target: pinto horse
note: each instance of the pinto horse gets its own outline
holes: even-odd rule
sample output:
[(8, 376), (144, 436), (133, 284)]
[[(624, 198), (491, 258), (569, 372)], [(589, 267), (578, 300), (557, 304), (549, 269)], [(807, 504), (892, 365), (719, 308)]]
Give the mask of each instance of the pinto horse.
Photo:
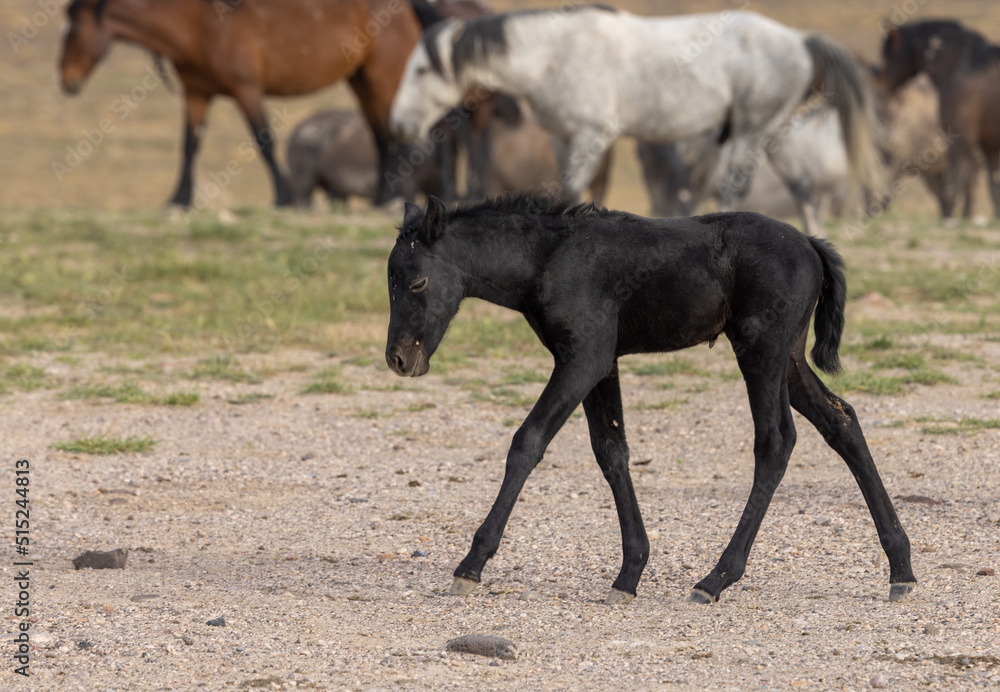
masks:
[[(183, 157), (179, 181), (170, 203), (189, 207), (193, 189), (192, 166), (204, 132), (207, 108), (214, 95), (225, 95), (237, 100), (271, 173), (278, 206), (292, 202), (289, 187), (275, 157), (274, 136), (267, 123), (264, 95), (291, 96), (308, 93), (347, 78), (376, 137), (381, 161), (385, 161), (389, 150), (388, 115), (407, 57), (422, 33), (410, 4), (404, 0), (206, 0), (160, 0), (140, 3), (129, 0), (72, 0), (67, 9), (69, 22), (59, 61), (62, 90), (74, 95), (116, 39), (139, 45), (172, 62), (184, 87), (185, 117)], [(388, 198), (388, 191), (383, 189), (378, 201)]]
[[(605, 152), (618, 137), (628, 135), (644, 141), (670, 143), (718, 130), (722, 141), (728, 141), (726, 174), (722, 184), (722, 209), (733, 209), (745, 195), (759, 161), (768, 156), (801, 207), (806, 228), (818, 232), (810, 181), (794, 169), (786, 169), (770, 154), (784, 124), (815, 92), (837, 111), (852, 170), (861, 186), (879, 188), (880, 160), (872, 136), (874, 117), (864, 75), (848, 53), (821, 35), (802, 33), (755, 13), (742, 11), (660, 18), (641, 17), (597, 5), (563, 10), (520, 11), (468, 21), (448, 21), (429, 30), (411, 55), (392, 107), (390, 129), (403, 140), (418, 138), (473, 85), (480, 85), (527, 99), (543, 126), (566, 142), (562, 181), (564, 193), (577, 199), (592, 178)], [(702, 46), (705, 34), (714, 39)]]
[(749, 498), (734, 534), (715, 568), (695, 586), (691, 600), (711, 603), (743, 575), (750, 550), (772, 496), (785, 471), (796, 437), (790, 405), (808, 419), (848, 464), (869, 507), (890, 567), (890, 600), (901, 600), (913, 587), (909, 542), (880, 478), (853, 408), (826, 388), (806, 362), (805, 347), (810, 319), (815, 315), (813, 362), (827, 373), (839, 370), (838, 346), (843, 332), (846, 286), (840, 257), (828, 242), (804, 235), (788, 225), (754, 213), (738, 212), (668, 220), (651, 220), (624, 213), (530, 197), (499, 198), (450, 212), (433, 196), (425, 212), (408, 203), (398, 238), (388, 260), (389, 322), (385, 360), (397, 375), (415, 377), (428, 372), (431, 359), (464, 297), (476, 297), (521, 312), (556, 361), (547, 385), (512, 440), (498, 497), (454, 575), (451, 594), (474, 591), (485, 565), (499, 547), (503, 531), (525, 481), (562, 425), (582, 401), (595, 455), (615, 499), (623, 543), (623, 563), (606, 603), (623, 603), (632, 600), (649, 555), (649, 545), (630, 477), (617, 359), (628, 354), (673, 351), (728, 336), (745, 380), (755, 431), (755, 474)]
[(933, 20), (909, 23), (890, 29), (884, 41), (882, 79), (888, 89), (895, 91), (921, 72), (926, 73), (938, 91), (941, 128), (958, 137), (948, 150), (948, 170), (941, 203), (944, 218), (953, 216), (958, 196), (964, 193), (966, 200), (963, 216), (971, 217), (971, 190), (979, 167), (977, 152), (982, 152), (987, 164), (989, 187), (996, 217), (1000, 218), (1000, 72), (1000, 46), (993, 45), (986, 38), (954, 21)]

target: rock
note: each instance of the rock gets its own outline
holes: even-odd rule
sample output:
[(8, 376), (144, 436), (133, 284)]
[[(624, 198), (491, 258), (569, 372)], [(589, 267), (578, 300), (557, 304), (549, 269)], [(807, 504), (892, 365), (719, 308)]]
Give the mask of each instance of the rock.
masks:
[(918, 495), (908, 495), (906, 496), (896, 496), (896, 499), (904, 502), (933, 505), (940, 505), (944, 502), (926, 496)]
[(523, 601), (532, 601), (537, 600), (542, 598), (541, 594), (534, 590), (526, 590), (520, 594), (518, 600)]
[(995, 570), (992, 568), (985, 568), (978, 570), (976, 574), (979, 576), (995, 576)]
[(353, 504), (354, 503), (364, 503), (368, 502), (368, 498), (362, 498), (350, 497), (352, 498), (348, 498), (348, 501)]
[(429, 557), (429, 554), (423, 551), (418, 549), (419, 550), (414, 550), (411, 556), (413, 557), (420, 558)]
[(569, 597), (569, 593), (564, 591), (558, 594), (558, 598), (561, 599), (568, 599)]
[(869, 682), (870, 687), (875, 688), (885, 688), (888, 684), (888, 680), (884, 674), (877, 674), (872, 676)]
[(82, 640), (76, 643), (77, 648), (83, 650), (87, 650), (93, 648), (94, 644), (87, 640)]
[(832, 522), (832, 518), (824, 516), (818, 516), (814, 521), (815, 524), (821, 526), (829, 526)]
[(123, 569), (126, 565), (128, 554), (128, 550), (120, 549), (109, 551), (87, 551), (72, 560), (75, 569), (78, 570), (86, 568), (95, 569)]
[(378, 559), (384, 561), (391, 560), (395, 558), (395, 554), (387, 552), (386, 553), (382, 553), (378, 555)]
[(308, 452), (304, 454), (300, 457), (301, 462), (302, 461), (307, 461), (313, 459), (316, 455), (312, 452)]
[(933, 636), (940, 635), (941, 631), (940, 627), (932, 624), (927, 624), (924, 629), (924, 634)]
[(184, 644), (190, 646), (194, 644), (194, 639), (188, 636), (184, 636), (183, 635), (182, 640)]
[(207, 621), (206, 624), (210, 626), (225, 627), (226, 623), (225, 616), (220, 616), (220, 617)]
[(147, 601), (154, 600), (160, 597), (159, 595), (151, 594), (138, 594), (130, 598), (131, 602), (139, 603)]
[(446, 650), (455, 652), (472, 654), (497, 658), (504, 660), (517, 660), (517, 647), (515, 643), (508, 639), (494, 635), (470, 634), (449, 640), (446, 645)]

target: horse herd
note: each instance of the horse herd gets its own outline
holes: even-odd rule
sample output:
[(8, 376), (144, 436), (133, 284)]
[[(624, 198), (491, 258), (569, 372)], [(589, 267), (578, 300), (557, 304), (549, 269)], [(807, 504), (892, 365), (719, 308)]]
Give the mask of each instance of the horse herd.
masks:
[[(995, 211), (1000, 215), (1000, 125), (992, 115), (1000, 107), (999, 50), (979, 34), (953, 21), (922, 21), (889, 28), (883, 41), (881, 66), (866, 65), (821, 35), (800, 32), (748, 11), (649, 19), (599, 6), (494, 14), (477, 0), (184, 0), (140, 5), (122, 0), (71, 0), (60, 62), (61, 86), (74, 94), (116, 39), (137, 44), (174, 66), (185, 93), (183, 161), (171, 203), (189, 207), (193, 196), (193, 164), (204, 133), (209, 102), (217, 95), (231, 96), (241, 108), (271, 172), (276, 204), (308, 205), (316, 188), (336, 200), (355, 194), (381, 204), (392, 198), (433, 194), (448, 201), (539, 190), (577, 197), (589, 187), (592, 200), (601, 204), (608, 180), (610, 147), (619, 136), (633, 135), (655, 216), (692, 214), (703, 200), (714, 196), (722, 209), (748, 209), (784, 217), (799, 214), (807, 231), (817, 232), (823, 205), (840, 215), (862, 203), (865, 212), (890, 204), (902, 176), (920, 175), (937, 198), (943, 217), (971, 216), (976, 175), (985, 161)], [(292, 133), (287, 153), (290, 178), (281, 171), (262, 99), (267, 95), (290, 96), (314, 91), (345, 78), (357, 97), (361, 111), (331, 111), (313, 114)], [(457, 182), (456, 163), (465, 154), (465, 186)]]
[[(749, 551), (796, 442), (792, 407), (812, 423), (849, 466), (865, 497), (890, 567), (890, 600), (902, 599), (914, 586), (909, 542), (880, 478), (853, 408), (825, 387), (805, 360), (808, 326), (814, 322), (813, 363), (836, 373), (847, 297), (841, 259), (831, 245), (763, 215), (742, 211), (760, 166), (800, 214), (807, 230), (817, 230), (821, 196), (832, 196), (843, 209), (857, 185), (870, 208), (887, 204), (900, 176), (921, 174), (935, 193), (944, 216), (951, 216), (960, 198), (968, 216), (975, 173), (985, 160), (995, 209), (1000, 211), (1000, 49), (954, 21), (917, 22), (889, 29), (882, 48), (883, 65), (870, 69), (822, 34), (801, 32), (749, 11), (649, 19), (601, 6), (493, 14), (473, 0), (180, 0), (138, 4), (122, 0), (72, 0), (60, 64), (63, 88), (75, 93), (115, 39), (138, 43), (173, 65), (184, 88), (186, 112), (183, 164), (172, 203), (190, 205), (193, 167), (211, 97), (226, 94), (239, 103), (271, 170), (277, 204), (308, 203), (317, 185), (333, 198), (357, 194), (379, 203), (394, 196), (427, 195), (426, 211), (409, 202), (388, 264), (389, 324), (385, 361), (398, 376), (422, 376), (464, 297), (477, 297), (521, 312), (555, 360), (550, 381), (512, 440), (500, 493), (454, 575), (451, 594), (470, 593), (495, 552), (521, 487), (559, 429), (582, 402), (598, 462), (614, 496), (622, 534), (623, 564), (606, 602), (623, 603), (633, 599), (650, 550), (629, 473), (617, 358), (634, 353), (673, 351), (727, 336), (745, 380), (754, 424), (754, 481), (745, 509), (716, 567), (694, 587), (692, 601), (713, 602), (744, 573)], [(262, 97), (305, 93), (346, 78), (361, 104), (361, 116), (342, 112), (317, 113), (297, 127), (289, 146), (290, 180), (279, 170)], [(621, 136), (634, 136), (656, 213), (682, 218), (655, 220), (573, 203), (587, 188), (599, 200), (606, 184), (610, 146)], [(455, 161), (464, 150), (468, 166), (465, 193), (473, 199), (504, 190), (538, 190), (563, 196), (513, 195), (448, 209), (437, 197), (456, 198)], [(685, 219), (710, 194), (718, 198), (722, 213)]]

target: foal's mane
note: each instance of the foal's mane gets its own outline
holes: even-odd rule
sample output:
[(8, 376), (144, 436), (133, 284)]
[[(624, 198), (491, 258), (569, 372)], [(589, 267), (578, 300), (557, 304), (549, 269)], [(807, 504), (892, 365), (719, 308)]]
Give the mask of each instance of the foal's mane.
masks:
[[(553, 220), (562, 221), (556, 226), (564, 226), (566, 221), (571, 219), (602, 218), (626, 216), (626, 212), (611, 210), (588, 203), (577, 203), (566, 198), (542, 193), (508, 193), (481, 201), (472, 203), (462, 203), (445, 212), (444, 222), (467, 221), (482, 221), (487, 222), (511, 219), (538, 219), (548, 216), (548, 225), (552, 225)], [(419, 232), (422, 225), (423, 215), (410, 224), (398, 226), (399, 238), (408, 239)], [(528, 228), (532, 225), (519, 224), (523, 228)]]
[[(453, 41), (451, 61), (453, 74), (457, 77), (469, 66), (481, 65), (491, 57), (507, 55), (508, 49), (506, 25), (507, 20), (542, 14), (563, 14), (589, 10), (597, 10), (615, 13), (616, 9), (598, 4), (554, 9), (531, 9), (519, 10), (497, 15), (490, 15), (470, 20), (465, 20)], [(438, 37), (446, 24), (438, 23), (425, 30), (423, 44), (433, 69), (439, 74), (444, 75), (443, 64), (437, 43)]]

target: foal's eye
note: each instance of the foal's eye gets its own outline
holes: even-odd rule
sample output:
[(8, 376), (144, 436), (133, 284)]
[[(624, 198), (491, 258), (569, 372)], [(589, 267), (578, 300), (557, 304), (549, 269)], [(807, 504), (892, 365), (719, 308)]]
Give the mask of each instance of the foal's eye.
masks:
[(426, 289), (428, 282), (428, 277), (422, 277), (417, 279), (410, 283), (409, 287), (412, 293), (417, 293), (421, 292)]
[(420, 77), (429, 72), (429, 68), (424, 66), (418, 66), (414, 72), (415, 76)]

